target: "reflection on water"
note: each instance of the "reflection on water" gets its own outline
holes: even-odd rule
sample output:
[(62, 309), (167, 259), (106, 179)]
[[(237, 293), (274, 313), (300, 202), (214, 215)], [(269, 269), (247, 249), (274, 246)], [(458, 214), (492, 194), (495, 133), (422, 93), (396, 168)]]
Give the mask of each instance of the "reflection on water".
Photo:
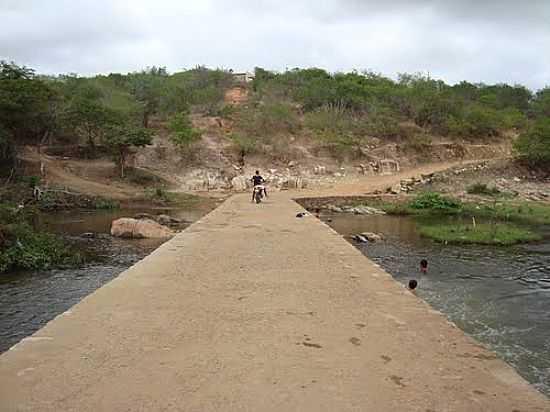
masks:
[[(135, 239), (131, 240), (112, 238), (108, 235), (112, 220), (121, 217), (131, 217), (138, 213), (165, 214), (188, 221), (196, 221), (209, 210), (203, 207), (186, 210), (154, 209), (123, 209), (108, 211), (79, 211), (61, 212), (49, 215), (40, 224), (57, 233), (63, 234), (73, 241), (77, 240), (84, 247), (92, 249), (95, 257), (94, 261), (81, 268), (62, 269), (20, 273), (2, 274), (0, 278), (0, 353), (8, 349), (23, 338), (35, 332), (56, 316), (72, 307), (83, 298), (109, 281), (161, 245), (166, 240), (158, 239)], [(81, 233), (95, 233), (94, 239), (80, 238)]]
[[(444, 313), (464, 331), (486, 344), (517, 369), (519, 373), (543, 392), (550, 395), (550, 241), (507, 248), (480, 246), (441, 245), (419, 237), (414, 219), (402, 217), (337, 215), (332, 217), (331, 226), (344, 236), (367, 231), (383, 233), (387, 239), (382, 243), (356, 244), (362, 252), (378, 263), (401, 282), (405, 283), (412, 278), (419, 279), (418, 295)], [(419, 275), (419, 261), (424, 258), (429, 260), (429, 272), (425, 275)]]

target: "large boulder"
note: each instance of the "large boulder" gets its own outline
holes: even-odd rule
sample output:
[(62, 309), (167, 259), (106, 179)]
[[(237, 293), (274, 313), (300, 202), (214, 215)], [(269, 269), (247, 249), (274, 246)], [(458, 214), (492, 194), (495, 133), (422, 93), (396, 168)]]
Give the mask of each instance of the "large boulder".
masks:
[(126, 238), (165, 238), (174, 236), (176, 233), (169, 228), (149, 219), (120, 218), (112, 222), (111, 231), (111, 236)]

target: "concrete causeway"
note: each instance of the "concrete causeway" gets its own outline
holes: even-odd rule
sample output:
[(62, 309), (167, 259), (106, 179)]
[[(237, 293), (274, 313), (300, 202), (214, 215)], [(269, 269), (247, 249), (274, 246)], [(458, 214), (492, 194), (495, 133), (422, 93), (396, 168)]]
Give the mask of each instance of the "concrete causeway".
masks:
[(260, 205), (251, 204), (248, 194), (232, 196), (224, 204), (34, 334), (0, 356), (0, 412), (25, 411), (88, 412), (159, 411), (331, 411), (507, 412), (550, 411), (550, 401), (524, 381), (513, 369), (448, 322), (443, 316), (403, 287), (330, 228), (312, 216), (296, 219), (295, 214), (302, 209), (283, 191)]

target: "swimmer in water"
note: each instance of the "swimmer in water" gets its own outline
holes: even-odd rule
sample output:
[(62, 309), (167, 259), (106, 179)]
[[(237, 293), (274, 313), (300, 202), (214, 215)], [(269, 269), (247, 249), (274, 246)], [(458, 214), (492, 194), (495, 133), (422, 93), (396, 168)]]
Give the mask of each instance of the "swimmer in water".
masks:
[(428, 261), (426, 259), (422, 259), (420, 262), (420, 271), (424, 274), (428, 273), (427, 272), (428, 266)]

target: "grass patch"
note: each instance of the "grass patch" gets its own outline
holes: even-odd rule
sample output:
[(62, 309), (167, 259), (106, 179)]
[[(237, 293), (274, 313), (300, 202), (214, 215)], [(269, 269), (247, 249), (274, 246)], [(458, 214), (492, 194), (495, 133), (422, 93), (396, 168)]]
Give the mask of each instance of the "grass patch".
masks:
[(409, 203), (409, 207), (414, 210), (425, 210), (445, 214), (452, 213), (452, 214), (460, 212), (462, 204), (459, 200), (444, 196), (438, 193), (432, 192), (425, 192), (416, 196), (414, 200)]
[(120, 203), (114, 200), (101, 198), (97, 198), (94, 202), (94, 208), (100, 210), (112, 210), (119, 209), (120, 207)]
[(500, 221), (511, 222), (515, 222), (520, 224), (541, 225), (550, 225), (550, 204), (530, 202), (501, 202), (493, 205), (489, 204), (467, 203), (464, 204), (462, 213), (466, 216), (485, 217), (490, 217)]
[[(369, 205), (384, 210), (388, 215), (415, 216), (419, 221), (419, 231), (424, 236), (440, 242), (504, 245), (540, 240), (541, 236), (536, 232), (536, 228), (542, 225), (550, 225), (550, 204), (530, 202), (521, 202), (498, 199), (493, 196), (493, 202), (465, 202), (433, 192), (426, 192), (418, 195), (413, 199), (407, 202), (401, 201), (389, 202), (384, 200), (369, 202)], [(473, 217), (480, 221), (474, 229), (473, 225), (456, 223), (450, 224), (445, 223), (439, 224), (428, 223), (428, 219), (452, 215), (461, 220), (468, 220)], [(533, 227), (531, 229), (523, 226)]]
[(479, 224), (475, 226), (462, 224), (441, 224), (419, 225), (419, 232), (421, 235), (442, 243), (499, 245), (506, 246), (531, 241), (540, 240), (541, 236), (527, 229), (504, 223), (499, 223), (495, 224)]

